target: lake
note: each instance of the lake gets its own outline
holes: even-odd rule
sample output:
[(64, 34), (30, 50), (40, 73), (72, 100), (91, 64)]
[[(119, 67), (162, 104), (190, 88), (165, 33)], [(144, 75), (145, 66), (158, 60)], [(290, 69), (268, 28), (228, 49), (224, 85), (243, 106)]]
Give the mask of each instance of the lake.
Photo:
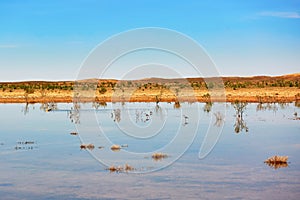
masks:
[[(182, 103), (178, 105), (166, 103), (108, 103), (62, 104), (0, 104), (1, 121), (0, 132), (0, 199), (300, 199), (300, 119), (300, 108), (293, 103), (287, 104), (264, 104), (254, 103), (246, 104), (216, 103), (212, 104), (198, 103)], [(288, 165), (269, 166), (263, 161), (274, 155), (289, 155)], [(165, 154), (163, 158), (153, 159), (152, 155), (159, 152)], [(114, 144), (120, 145), (121, 149), (113, 151), (109, 148)], [(79, 148), (83, 144), (93, 144), (94, 148)], [(108, 170), (112, 165), (120, 170), (114, 171)], [(126, 163), (133, 168), (126, 169)]]

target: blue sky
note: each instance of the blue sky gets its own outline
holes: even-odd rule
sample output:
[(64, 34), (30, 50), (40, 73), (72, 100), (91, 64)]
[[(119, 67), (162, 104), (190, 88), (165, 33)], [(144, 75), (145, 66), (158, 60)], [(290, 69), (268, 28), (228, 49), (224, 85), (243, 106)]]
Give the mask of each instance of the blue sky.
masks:
[(60, 0), (43, 1), (37, 0), (0, 0), (0, 81), (19, 80), (70, 80), (75, 79), (81, 64), (90, 51), (101, 42), (111, 36), (130, 29), (145, 27), (160, 27), (179, 31), (191, 37), (204, 47), (216, 64), (221, 75), (226, 76), (276, 75), (300, 72), (300, 1), (286, 0), (255, 0), (251, 1), (215, 0), (174, 1), (148, 0), (117, 0), (80, 0), (76, 1)]

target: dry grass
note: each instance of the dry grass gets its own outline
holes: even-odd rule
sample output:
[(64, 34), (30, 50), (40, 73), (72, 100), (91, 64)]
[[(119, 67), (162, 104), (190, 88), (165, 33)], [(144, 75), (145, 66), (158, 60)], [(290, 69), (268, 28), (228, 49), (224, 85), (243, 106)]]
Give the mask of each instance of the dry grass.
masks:
[(124, 168), (123, 166), (113, 166), (115, 165), (110, 166), (107, 170), (109, 170), (111, 172), (127, 172), (135, 170), (135, 168), (134, 168), (128, 164), (125, 164)]
[(111, 166), (107, 169), (111, 171), (109, 172), (119, 172), (123, 171), (123, 167), (122, 166), (118, 166), (118, 167), (113, 165)]
[(125, 171), (133, 171), (135, 169), (133, 167), (127, 164), (125, 164)]
[(154, 159), (156, 161), (161, 160), (168, 157), (168, 155), (160, 152), (158, 152), (153, 154), (152, 155), (152, 159)]
[(111, 146), (111, 150), (114, 151), (120, 151), (121, 147), (122, 146), (118, 145), (115, 144)]
[(269, 158), (264, 161), (266, 163), (287, 163), (288, 157), (289, 156), (280, 156), (274, 155), (276, 156), (273, 156)]
[(288, 156), (280, 156), (274, 155), (276, 156), (273, 156), (265, 160), (264, 163), (265, 163), (269, 166), (275, 169), (281, 168), (283, 167), (287, 167), (288, 165), (287, 160), (288, 162)]
[(96, 147), (92, 144), (81, 144), (80, 147), (81, 149), (85, 149), (92, 150)]

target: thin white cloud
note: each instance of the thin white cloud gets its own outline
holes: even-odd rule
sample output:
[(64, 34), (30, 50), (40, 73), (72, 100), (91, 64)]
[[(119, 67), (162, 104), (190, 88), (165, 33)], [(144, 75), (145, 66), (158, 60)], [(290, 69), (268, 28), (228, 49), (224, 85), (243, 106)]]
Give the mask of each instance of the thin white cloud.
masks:
[(265, 12), (261, 12), (260, 11), (259, 16), (270, 17), (285, 18), (298, 19), (300, 18), (300, 14), (296, 12), (284, 12), (268, 11), (263, 11)]
[(16, 48), (19, 46), (12, 44), (0, 44), (0, 48)]

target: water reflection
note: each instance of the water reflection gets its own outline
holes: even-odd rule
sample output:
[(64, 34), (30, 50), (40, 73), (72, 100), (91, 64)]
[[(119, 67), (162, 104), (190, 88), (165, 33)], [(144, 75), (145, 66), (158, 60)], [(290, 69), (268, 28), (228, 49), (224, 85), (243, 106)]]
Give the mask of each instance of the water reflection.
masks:
[(75, 102), (73, 104), (73, 108), (72, 106), (69, 112), (68, 110), (68, 116), (72, 123), (79, 124), (80, 124), (80, 111), (79, 113), (80, 108), (80, 104)]
[(97, 111), (100, 107), (104, 108), (107, 107), (107, 103), (105, 102), (93, 102), (92, 105), (92, 107), (96, 109)]
[(38, 148), (36, 144), (36, 142), (32, 141), (20, 141), (16, 142), (16, 145), (14, 149), (17, 150), (32, 150)]
[(278, 104), (281, 109), (285, 109), (290, 105), (287, 103), (278, 103)]
[(46, 103), (41, 103), (40, 110), (42, 110), (46, 112), (53, 111), (57, 110), (58, 109), (57, 105), (58, 104), (53, 102), (49, 103), (45, 102)]
[(288, 163), (274, 163), (276, 162), (272, 163), (266, 163), (265, 161), (265, 164), (274, 169), (284, 168), (288, 167)]
[(275, 112), (279, 111), (278, 110), (278, 105), (275, 103), (258, 103), (256, 109), (256, 111), (263, 111), (267, 110)]
[(136, 123), (141, 122), (145, 123), (151, 120), (153, 113), (154, 112), (150, 110), (136, 109), (135, 112), (135, 121)]
[(295, 101), (294, 106), (300, 108), (300, 101)]
[(213, 103), (211, 102), (206, 102), (203, 108), (204, 112), (209, 113), (211, 111)]
[[(128, 111), (132, 116), (136, 124), (140, 123), (150, 123), (153, 118), (153, 116), (154, 112), (158, 116), (162, 118), (163, 116), (163, 111), (159, 104), (156, 104), (154, 108), (147, 108), (143, 107), (143, 108), (128, 109), (121, 107), (123, 108), (118, 108), (112, 109), (111, 114), (110, 112), (110, 117), (114, 122), (119, 123), (121, 122), (122, 118), (126, 117), (122, 116), (124, 111)], [(127, 117), (129, 116), (125, 116)], [(135, 112), (132, 112), (133, 111)]]
[(256, 109), (256, 111), (263, 111), (267, 110), (270, 111), (277, 112), (279, 108), (281, 109), (285, 109), (290, 105), (287, 103), (258, 103)]
[(23, 114), (25, 115), (29, 113), (29, 103), (27, 102), (24, 107), (23, 107), (21, 112), (25, 113)]
[(238, 133), (244, 130), (247, 132), (249, 131), (249, 127), (248, 129), (246, 122), (244, 121), (243, 114), (246, 109), (246, 106), (249, 104), (242, 102), (235, 102), (233, 105), (234, 110), (235, 108), (236, 113), (235, 118), (236, 116), (236, 120), (234, 126), (234, 130), (237, 134)]
[(189, 117), (185, 115), (183, 115), (184, 123), (183, 121), (183, 126), (186, 126), (188, 123)]
[(177, 101), (175, 102), (173, 107), (176, 109), (179, 109), (181, 107), (180, 102)]
[(114, 109), (111, 113), (111, 117), (115, 123), (116, 121), (118, 124), (121, 120), (121, 110), (119, 109)]
[(214, 126), (221, 127), (224, 121), (224, 116), (219, 112), (215, 113), (214, 114), (216, 119), (215, 120)]
[(155, 107), (155, 112), (157, 113), (161, 113), (162, 111), (162, 110), (158, 103), (157, 103)]
[[(57, 103), (51, 102), (42, 102), (44, 103), (40, 103), (40, 110), (47, 112), (58, 110)], [(26, 101), (24, 108), (23, 106), (21, 112), (25, 114), (23, 115), (27, 115), (29, 113), (30, 109), (30, 105), (32, 105), (32, 110), (36, 109), (35, 108), (35, 104), (31, 104), (27, 102)]]

